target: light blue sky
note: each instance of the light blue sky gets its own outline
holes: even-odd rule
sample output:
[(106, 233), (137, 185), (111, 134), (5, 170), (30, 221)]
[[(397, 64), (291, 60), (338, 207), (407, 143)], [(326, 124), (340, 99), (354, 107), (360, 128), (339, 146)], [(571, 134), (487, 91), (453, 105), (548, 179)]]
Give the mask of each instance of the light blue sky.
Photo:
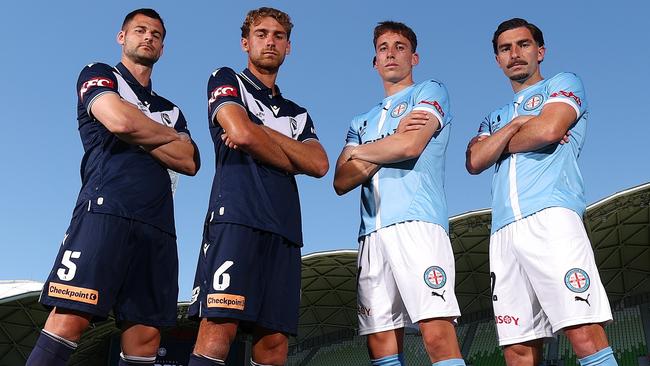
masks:
[(2, 3), (0, 14), (0, 36), (2, 49), (0, 83), (3, 134), (0, 150), (4, 167), (0, 176), (0, 279), (45, 280), (66, 229), (80, 185), (79, 166), (83, 151), (77, 131), (75, 83), (82, 66), (94, 61), (117, 64), (121, 51), (114, 39), (125, 14), (138, 7), (155, 7), (166, 21), (165, 53), (153, 71), (154, 89), (181, 107), (202, 154), (203, 168), (195, 178), (182, 178), (175, 198), (180, 264), (180, 299), (189, 299), (214, 167), (213, 149), (207, 126), (205, 86), (210, 73), (220, 65), (243, 69), (246, 59), (239, 46), (241, 23), (247, 10), (267, 4), (286, 11), (293, 17), (292, 52), (281, 69), (278, 82), (285, 96), (308, 108), (333, 167), (324, 179), (299, 178), (306, 245), (302, 253), (356, 247), (359, 190), (340, 198), (332, 190), (333, 168), (352, 117), (367, 110), (382, 99), (384, 90), (372, 66), (372, 29), (379, 20), (391, 19), (405, 22), (417, 32), (421, 64), (415, 70), (415, 79), (436, 78), (448, 86), (454, 118), (447, 158), (446, 184), (450, 216), (489, 206), (491, 171), (472, 177), (464, 170), (464, 150), (485, 114), (512, 99), (510, 85), (495, 64), (490, 41), (498, 22), (516, 16), (526, 18), (543, 29), (548, 49), (541, 73), (547, 78), (561, 71), (573, 71), (583, 78), (590, 109), (587, 141), (580, 161), (590, 203), (618, 191), (650, 180), (648, 158), (650, 130), (646, 112), (650, 97), (650, 48), (648, 44), (648, 2), (524, 2), (500, 1), (478, 2), (406, 1), (333, 1), (226, 2), (222, 1), (151, 2), (31, 1)]

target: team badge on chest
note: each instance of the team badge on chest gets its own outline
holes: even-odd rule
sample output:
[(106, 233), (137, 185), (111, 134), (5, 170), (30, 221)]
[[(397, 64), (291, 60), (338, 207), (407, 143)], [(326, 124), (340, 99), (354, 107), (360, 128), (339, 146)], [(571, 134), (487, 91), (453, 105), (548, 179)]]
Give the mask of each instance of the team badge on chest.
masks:
[(391, 113), (391, 117), (395, 118), (399, 117), (404, 114), (404, 113), (407, 109), (407, 102), (402, 102), (400, 103), (392, 109)]
[(568, 271), (565, 275), (564, 280), (565, 284), (570, 291), (577, 293), (582, 293), (588, 290), (590, 286), (590, 280), (589, 276), (586, 271), (579, 268), (573, 268)]
[(529, 111), (531, 111), (538, 108), (542, 103), (544, 99), (543, 95), (541, 94), (536, 94), (528, 98), (524, 104), (524, 110)]
[(424, 275), (424, 281), (426, 285), (433, 289), (440, 289), (446, 284), (447, 278), (445, 271), (441, 267), (437, 266), (431, 266), (425, 270)]

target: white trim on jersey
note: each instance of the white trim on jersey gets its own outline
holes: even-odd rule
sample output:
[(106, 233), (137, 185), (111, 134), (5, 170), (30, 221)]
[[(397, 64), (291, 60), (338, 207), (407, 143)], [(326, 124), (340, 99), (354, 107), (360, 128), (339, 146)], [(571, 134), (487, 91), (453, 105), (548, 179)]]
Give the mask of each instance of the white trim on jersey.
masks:
[[(515, 220), (520, 220), (522, 216), (521, 210), (518, 197), (517, 176), (516, 161), (517, 154), (513, 153), (510, 158), (509, 175), (509, 195), (514, 216)], [(513, 120), (519, 116), (517, 109), (523, 100), (524, 96), (523, 95), (518, 98), (517, 102), (514, 102)]]
[[(372, 183), (374, 194), (373, 193), (376, 211), (375, 214), (375, 223), (377, 228), (381, 228), (381, 196), (379, 190), (379, 172), (378, 172), (372, 176)], [(378, 125), (378, 134), (380, 134), (384, 124), (388, 110), (390, 109), (393, 100), (389, 100), (385, 106), (383, 107)]]
[(431, 108), (423, 106), (419, 106), (412, 109), (412, 111), (418, 111), (418, 110), (432, 113), (438, 120), (440, 125), (438, 129), (438, 130), (443, 128), (444, 124), (443, 119), (439, 113), (438, 112), (438, 111), (433, 108)]
[(547, 100), (544, 104), (545, 105), (551, 103), (563, 103), (567, 104), (573, 108), (575, 110), (576, 114), (576, 121), (580, 116), (580, 110), (578, 106), (575, 103), (568, 99), (562, 98), (552, 98)]
[(120, 95), (115, 91), (111, 91), (107, 90), (102, 92), (101, 92), (93, 97), (89, 103), (88, 102), (88, 107), (87, 112), (89, 116), (91, 116), (96, 119), (92, 114), (91, 112), (91, 108), (93, 104), (97, 99), (98, 97), (107, 93), (112, 93)]

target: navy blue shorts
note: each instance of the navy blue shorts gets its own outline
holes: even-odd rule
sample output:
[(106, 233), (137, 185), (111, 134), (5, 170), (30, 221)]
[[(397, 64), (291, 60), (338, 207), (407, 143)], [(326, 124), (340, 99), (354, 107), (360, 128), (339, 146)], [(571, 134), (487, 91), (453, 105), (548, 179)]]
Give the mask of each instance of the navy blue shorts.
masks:
[(92, 315), (98, 320), (107, 318), (109, 312), (113, 309), (117, 322), (126, 321), (153, 326), (170, 326), (175, 324), (178, 292), (178, 263), (175, 237), (151, 225), (121, 217), (84, 211), (74, 216), (68, 229), (51, 272), (41, 294), (40, 302), (47, 307), (57, 307), (80, 311)]
[(279, 235), (237, 224), (218, 223), (206, 225), (202, 246), (198, 261), (192, 300), (188, 313), (191, 317), (206, 318), (226, 318), (237, 319), (245, 327), (253, 325), (293, 335), (297, 334), (300, 297), (301, 269), (300, 248)]

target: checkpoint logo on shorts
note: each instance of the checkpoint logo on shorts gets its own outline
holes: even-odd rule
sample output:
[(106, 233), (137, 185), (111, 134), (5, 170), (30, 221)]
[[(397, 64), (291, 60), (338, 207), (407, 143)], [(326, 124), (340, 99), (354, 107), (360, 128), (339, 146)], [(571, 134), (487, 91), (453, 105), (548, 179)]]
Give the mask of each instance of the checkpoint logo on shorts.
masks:
[(396, 118), (401, 116), (402, 115), (403, 115), (407, 108), (407, 102), (400, 102), (396, 107), (395, 106), (391, 112), (391, 117)]
[(445, 272), (441, 267), (437, 266), (431, 266), (425, 270), (424, 275), (424, 281), (430, 288), (435, 289), (440, 289), (445, 285), (447, 280), (447, 276)]
[(588, 290), (590, 286), (590, 280), (589, 276), (586, 271), (579, 268), (572, 268), (565, 274), (564, 281), (567, 288), (573, 292), (578, 293), (582, 293)]
[(93, 289), (89, 289), (80, 287), (71, 286), (53, 282), (50, 282), (48, 288), (48, 295), (51, 297), (58, 298), (80, 302), (86, 303), (88, 304), (97, 305), (98, 301), (98, 291)]
[(536, 94), (528, 98), (524, 104), (524, 110), (529, 111), (531, 111), (538, 108), (542, 103), (544, 99), (543, 95), (541, 94)]
[(245, 298), (244, 296), (229, 294), (209, 294), (207, 297), (207, 308), (223, 308), (241, 310), (243, 311), (245, 308)]

